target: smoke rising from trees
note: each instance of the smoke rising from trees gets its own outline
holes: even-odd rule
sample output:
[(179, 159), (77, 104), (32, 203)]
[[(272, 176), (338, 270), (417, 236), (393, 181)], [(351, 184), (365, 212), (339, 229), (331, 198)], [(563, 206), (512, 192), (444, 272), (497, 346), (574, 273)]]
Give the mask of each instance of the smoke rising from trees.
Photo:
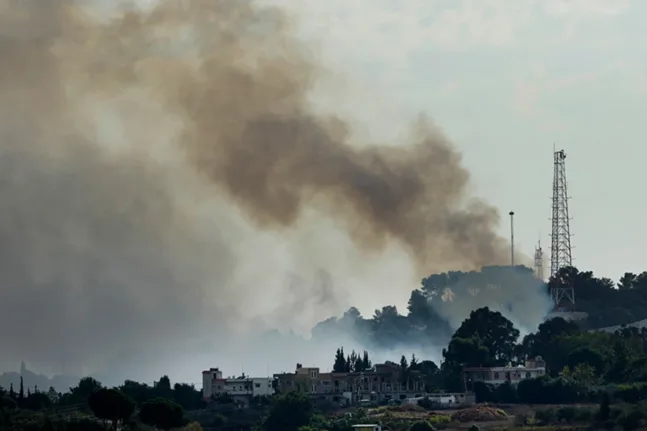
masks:
[[(0, 30), (0, 246), (3, 287), (0, 291), (0, 335), (4, 361), (99, 369), (133, 351), (175, 351), (176, 341), (204, 337), (222, 340), (253, 327), (309, 328), (315, 321), (345, 309), (350, 303), (370, 307), (405, 298), (416, 282), (433, 271), (476, 268), (508, 261), (506, 242), (496, 234), (499, 217), (495, 208), (466, 196), (469, 176), (451, 142), (430, 121), (418, 120), (412, 129), (411, 141), (389, 146), (352, 146), (347, 139), (353, 120), (318, 116), (306, 99), (322, 68), (293, 32), (294, 19), (280, 10), (245, 1), (206, 0), (160, 1), (148, 9), (117, 9), (99, 14), (94, 5), (63, 0), (19, 2), (0, 0)], [(472, 299), (466, 299), (466, 314), (473, 308)], [(138, 362), (131, 357), (125, 368)]]

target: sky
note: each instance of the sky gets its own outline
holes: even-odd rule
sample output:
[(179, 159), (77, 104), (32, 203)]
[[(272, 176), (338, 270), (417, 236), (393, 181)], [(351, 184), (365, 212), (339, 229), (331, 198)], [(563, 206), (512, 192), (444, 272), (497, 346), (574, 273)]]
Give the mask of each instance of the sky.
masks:
[(625, 271), (639, 272), (645, 269), (641, 243), (647, 232), (642, 216), (647, 207), (636, 197), (647, 174), (641, 169), (647, 153), (642, 117), (647, 107), (646, 40), (641, 24), (647, 13), (647, 2), (624, 0), (352, 0), (303, 1), (265, 0), (290, 9), (298, 18), (300, 32), (331, 72), (328, 83), (320, 83), (312, 98), (326, 110), (326, 101), (345, 96), (345, 116), (355, 118), (357, 129), (383, 142), (396, 135), (420, 112), (432, 117), (463, 153), (465, 166), (473, 173), (473, 193), (495, 205), (502, 213), (501, 235), (510, 236), (508, 211), (515, 211), (515, 246), (531, 256), (539, 239), (544, 249), (545, 271), (549, 272), (553, 148), (565, 149), (574, 265), (617, 281)]

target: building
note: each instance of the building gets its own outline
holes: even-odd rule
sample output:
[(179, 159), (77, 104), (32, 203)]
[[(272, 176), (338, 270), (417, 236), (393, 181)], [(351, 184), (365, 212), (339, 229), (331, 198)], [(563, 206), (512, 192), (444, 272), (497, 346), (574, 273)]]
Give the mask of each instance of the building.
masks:
[(275, 391), (273, 379), (269, 377), (251, 377), (243, 375), (239, 377), (231, 378), (224, 378), (221, 371), (217, 368), (211, 368), (202, 372), (203, 380), (203, 398), (207, 400), (219, 395), (229, 395), (235, 400), (245, 402), (256, 396), (268, 396), (273, 395)]
[(224, 379), (221, 371), (217, 368), (211, 368), (202, 372), (203, 390), (203, 399), (209, 399), (215, 394), (220, 393), (223, 391), (226, 379)]
[(377, 402), (390, 399), (404, 400), (414, 395), (421, 397), (425, 389), (423, 380), (418, 372), (405, 373), (397, 363), (388, 362), (375, 365), (372, 369), (361, 372), (338, 373), (334, 372), (321, 372), (319, 368), (313, 367), (304, 367), (298, 363), (294, 373), (274, 374), (278, 392), (283, 393), (296, 391), (337, 402), (348, 400), (352, 402), (367, 401)]
[(496, 386), (508, 382), (514, 385), (523, 380), (542, 376), (546, 374), (546, 363), (540, 356), (532, 360), (527, 360), (524, 366), (486, 367), (467, 367), (463, 370), (465, 382), (468, 389), (472, 388), (473, 383), (479, 381)]

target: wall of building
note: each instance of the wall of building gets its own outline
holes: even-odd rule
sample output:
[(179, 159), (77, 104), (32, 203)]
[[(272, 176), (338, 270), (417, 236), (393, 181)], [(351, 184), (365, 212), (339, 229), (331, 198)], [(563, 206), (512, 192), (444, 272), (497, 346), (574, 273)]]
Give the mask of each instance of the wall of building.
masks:
[(318, 368), (305, 368), (298, 365), (294, 373), (278, 374), (274, 376), (277, 381), (277, 387), (279, 391), (284, 393), (294, 391), (316, 395), (328, 395), (339, 396), (350, 391), (354, 394), (391, 393), (395, 399), (405, 398), (409, 393), (424, 393), (424, 383), (418, 374), (414, 373), (410, 376), (408, 384), (403, 380), (402, 370), (399, 365), (393, 363), (377, 364), (373, 370), (357, 373), (321, 373)]
[(203, 372), (203, 398), (208, 399), (215, 395), (226, 394), (236, 397), (270, 396), (276, 392), (273, 384), (273, 378), (267, 377), (260, 377), (222, 378), (222, 372), (217, 368), (212, 368)]
[(222, 372), (217, 368), (211, 368), (202, 372), (203, 394), (203, 398), (210, 398), (212, 394), (219, 392), (219, 386), (222, 386), (216, 383), (218, 380), (222, 380)]
[(268, 396), (274, 394), (273, 379), (271, 378), (240, 378), (238, 379), (228, 379), (226, 380), (224, 392), (233, 396), (245, 395), (248, 396)]
[(534, 359), (526, 361), (526, 366), (512, 367), (491, 367), (465, 368), (464, 371), (466, 382), (470, 382), (470, 387), (474, 382), (481, 381), (487, 384), (498, 385), (508, 382), (512, 384), (516, 384), (523, 380), (543, 376), (546, 372), (546, 365), (542, 358), (539, 357)]

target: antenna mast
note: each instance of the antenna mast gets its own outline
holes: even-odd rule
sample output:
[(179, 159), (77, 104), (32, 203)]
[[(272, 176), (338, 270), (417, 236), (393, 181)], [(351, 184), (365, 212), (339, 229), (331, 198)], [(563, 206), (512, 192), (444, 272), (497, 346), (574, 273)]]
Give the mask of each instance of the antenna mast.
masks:
[(514, 252), (514, 213), (515, 212), (511, 211), (509, 212), (510, 218), (511, 238), (510, 237), (511, 245), (511, 267), (515, 267)]
[(543, 253), (543, 249), (539, 240), (536, 248), (535, 246), (534, 263), (534, 268), (536, 277), (540, 280), (544, 281), (544, 274)]
[[(550, 273), (551, 277), (555, 276), (558, 271), (562, 268), (572, 266), (572, 255), (569, 212), (565, 162), (566, 154), (564, 150), (554, 151), (554, 171), (552, 205), (551, 259)], [(565, 306), (572, 308), (575, 303), (574, 287), (559, 286), (550, 288), (550, 294), (556, 310)]]

